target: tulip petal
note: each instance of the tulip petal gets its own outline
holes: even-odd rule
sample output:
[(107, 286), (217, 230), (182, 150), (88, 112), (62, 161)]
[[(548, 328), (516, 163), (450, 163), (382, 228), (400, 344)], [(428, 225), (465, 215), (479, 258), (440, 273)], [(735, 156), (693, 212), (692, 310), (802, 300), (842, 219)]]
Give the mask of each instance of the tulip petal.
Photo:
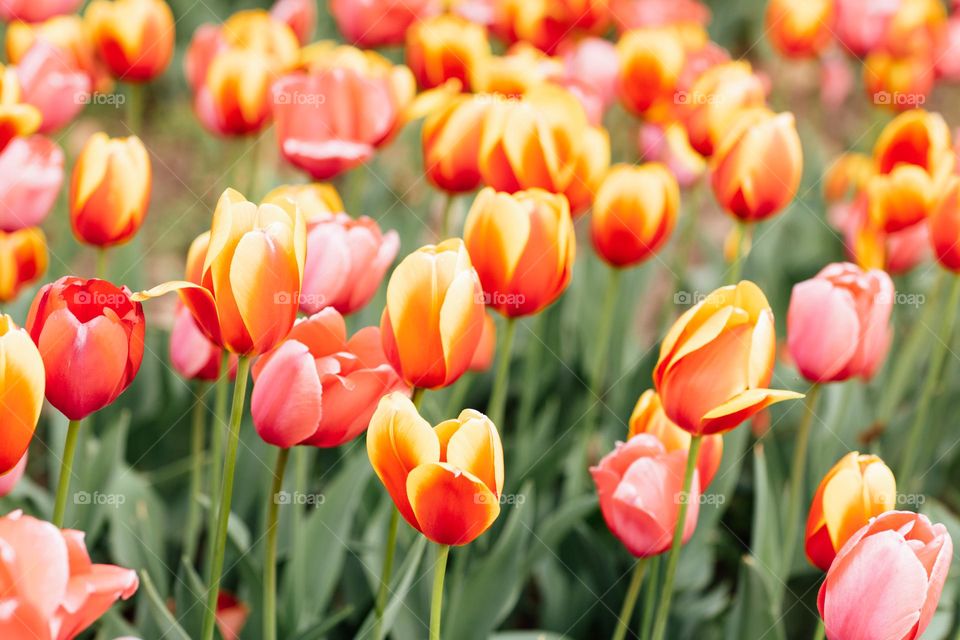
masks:
[(499, 498), (490, 491), (485, 483), (471, 473), (463, 471), (449, 464), (437, 462), (421, 465), (412, 470), (407, 478), (407, 493), (420, 530), (427, 538), (439, 544), (463, 545), (472, 541), (488, 529), (500, 513)]
[(786, 400), (803, 398), (804, 394), (784, 390), (762, 389), (748, 389), (721, 405), (713, 409), (704, 415), (701, 424), (702, 434), (710, 434), (721, 433), (734, 428), (742, 422), (755, 414), (773, 404)]
[(271, 353), (269, 359), (257, 374), (251, 399), (251, 411), (255, 428), (263, 440), (278, 447), (287, 448), (300, 443), (316, 432), (322, 416), (323, 391), (313, 358), (307, 346), (295, 340), (287, 340)]
[(473, 410), (466, 410), (460, 414), (461, 427), (447, 440), (445, 451), (445, 461), (456, 467), (472, 474), (484, 482), (494, 495), (499, 496), (503, 483), (503, 453), (501, 441), (494, 425), (487, 417)]

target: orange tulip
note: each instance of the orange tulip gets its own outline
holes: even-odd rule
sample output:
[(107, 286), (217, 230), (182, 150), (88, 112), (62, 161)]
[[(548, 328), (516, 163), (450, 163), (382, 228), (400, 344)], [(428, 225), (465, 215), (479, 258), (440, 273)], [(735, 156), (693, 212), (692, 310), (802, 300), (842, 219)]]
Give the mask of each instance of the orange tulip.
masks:
[(137, 233), (146, 214), (150, 198), (152, 180), (150, 158), (142, 142), (135, 136), (124, 138), (111, 138), (99, 131), (88, 139), (74, 165), (69, 198), (71, 222), (75, 236), (82, 242), (103, 247), (119, 244), (127, 241)]
[(505, 55), (499, 56), (493, 55), (478, 59), (470, 69), (470, 86), (474, 92), (493, 93), (508, 97), (519, 97), (540, 84), (552, 78), (561, 76), (563, 72), (563, 61), (548, 56), (528, 43), (520, 42), (510, 48)]
[(810, 507), (806, 528), (806, 554), (811, 563), (824, 571), (828, 570), (840, 548), (862, 527), (877, 515), (896, 508), (896, 482), (893, 474), (879, 457), (851, 452), (843, 457), (821, 480)]
[(630, 31), (623, 35), (618, 43), (617, 48), (620, 59), (620, 93), (624, 106), (635, 115), (642, 116), (649, 110), (659, 104), (673, 101), (675, 91), (684, 65), (685, 53), (683, 42), (675, 31), (665, 28), (644, 28)]
[(224, 45), (229, 48), (253, 51), (259, 54), (277, 71), (284, 71), (293, 68), (297, 62), (300, 49), (296, 34), (288, 25), (261, 8), (236, 12), (223, 23), (220, 34)]
[(297, 205), (304, 217), (307, 224), (330, 218), (335, 214), (344, 212), (345, 208), (341, 198), (334, 185), (327, 183), (309, 183), (305, 184), (292, 184), (279, 186), (270, 191), (264, 198), (263, 202), (278, 203), (283, 199), (288, 199)]
[(694, 150), (704, 156), (711, 156), (722, 138), (730, 131), (732, 121), (745, 109), (765, 105), (766, 91), (763, 81), (753, 72), (749, 63), (744, 61), (735, 61), (715, 65), (698, 76), (687, 92), (676, 94), (680, 117), (685, 126), (690, 143)]
[(563, 193), (567, 197), (572, 215), (576, 217), (586, 212), (593, 202), (599, 187), (610, 167), (611, 152), (609, 135), (606, 129), (600, 126), (591, 126), (586, 129), (583, 140), (583, 146), (574, 166), (573, 177)]
[(485, 415), (471, 409), (464, 410), (458, 418), (444, 421), (432, 428), (418, 413), (412, 402), (401, 392), (393, 392), (382, 398), (370, 422), (367, 434), (367, 450), (372, 466), (405, 520), (429, 539), (439, 544), (464, 545), (474, 540), (490, 527), (500, 513), (499, 502), (504, 479), (503, 450), (496, 427)]
[(888, 232), (901, 230), (925, 219), (943, 192), (949, 177), (953, 173), (956, 162), (948, 126), (940, 115), (917, 109), (904, 112), (887, 124), (874, 146), (874, 158), (876, 174), (869, 179), (867, 186), (870, 219), (878, 226)]
[(16, 326), (10, 316), (0, 314), (0, 423), (2, 436), (0, 450), (0, 475), (12, 470), (24, 455), (33, 436), (43, 404), (45, 385), (44, 365), (38, 350), (28, 333)]
[(481, 133), (487, 105), (494, 97), (464, 94), (456, 97), (425, 119), (422, 128), (422, 142), (425, 172), (432, 184), (442, 190), (454, 193), (473, 191), (481, 185), (481, 176), (478, 161)]
[(825, 48), (832, 40), (831, 22), (833, 17), (833, 0), (771, 0), (767, 6), (765, 17), (767, 35), (772, 45), (784, 56), (796, 58), (815, 56)]
[(0, 150), (6, 147), (9, 142), (15, 137), (28, 135), (36, 131), (40, 126), (42, 119), (41, 112), (32, 105), (22, 102), (21, 88), (15, 70), (11, 67), (4, 67), (0, 64)]
[(781, 401), (804, 397), (798, 393), (767, 388), (773, 373), (776, 341), (772, 311), (762, 291), (751, 281), (742, 281), (738, 284), (719, 288), (682, 315), (673, 325), (662, 342), (659, 359), (653, 374), (655, 386), (667, 416), (682, 429), (694, 435), (709, 435), (728, 431), (766, 407)]
[(765, 109), (757, 109), (741, 116), (716, 150), (712, 158), (711, 185), (716, 199), (726, 211), (743, 221), (756, 221), (765, 219), (777, 213), (793, 199), (800, 183), (803, 165), (802, 149), (793, 114), (789, 113), (775, 114)]
[(413, 25), (406, 32), (406, 62), (422, 88), (431, 88), (439, 86), (453, 78), (467, 86), (473, 68), (491, 54), (485, 27), (457, 16), (448, 14), (426, 19)]
[(891, 110), (900, 111), (915, 108), (924, 103), (931, 92), (935, 81), (935, 69), (930, 59), (924, 56), (896, 56), (884, 50), (878, 50), (866, 55), (863, 66), (863, 81), (868, 98), (877, 106)]
[(928, 221), (930, 237), (937, 260), (945, 268), (956, 273), (960, 273), (960, 178), (954, 175), (948, 178), (947, 184), (933, 209)]
[(201, 123), (211, 132), (222, 135), (245, 135), (261, 130), (271, 116), (270, 87), (276, 75), (269, 61), (261, 53), (247, 49), (228, 49), (214, 56), (206, 72), (205, 81), (199, 86), (195, 98), (195, 109)]
[(842, 199), (851, 194), (856, 194), (864, 189), (875, 170), (872, 158), (862, 153), (849, 152), (840, 155), (828, 168), (824, 175), (824, 198), (829, 202), (834, 202)]
[[(653, 389), (647, 389), (639, 398), (629, 419), (628, 440), (641, 433), (649, 433), (655, 435), (663, 445), (667, 453), (690, 450), (691, 435), (672, 422), (665, 414), (659, 397)], [(721, 463), (723, 451), (723, 436), (718, 434), (704, 437), (699, 452), (697, 463), (701, 490), (705, 491), (714, 477)]]
[(45, 236), (39, 227), (31, 227), (8, 233), (0, 230), (0, 302), (4, 303), (12, 301), (24, 287), (35, 281), (46, 271), (48, 260), (47, 245)]
[(679, 187), (675, 178), (665, 166), (659, 163), (648, 163), (639, 166), (620, 164), (612, 168), (598, 190), (591, 220), (591, 236), (598, 255), (614, 267), (624, 267), (636, 264), (648, 258), (658, 251), (668, 239), (675, 226), (680, 198)]
[(161, 74), (169, 64), (173, 51), (175, 31), (173, 13), (164, 0), (94, 0), (85, 10), (84, 17), (100, 56), (116, 79), (128, 82), (146, 82)]
[(479, 193), (465, 220), (464, 242), (479, 276), (488, 305), (507, 317), (517, 317), (536, 313), (552, 303), (563, 293), (570, 281), (575, 255), (575, 232), (565, 196), (536, 189), (509, 194), (497, 192), (488, 186)]
[(287, 335), (296, 319), (306, 251), (306, 231), (303, 216), (295, 204), (288, 200), (257, 205), (248, 201), (237, 191), (227, 188), (217, 204), (210, 233), (202, 235), (194, 242), (187, 260), (187, 281), (169, 282), (137, 295), (137, 299), (147, 299), (177, 290), (201, 328), (213, 342), (241, 355), (259, 354), (271, 350)]
[(484, 303), (482, 286), (461, 239), (449, 239), (437, 245), (427, 245), (407, 256), (394, 270), (388, 283), (386, 306), (381, 319), (381, 331), (385, 355), (406, 382), (412, 386), (424, 388), (438, 388), (450, 385), (466, 371), (481, 339), (483, 327)]
[(494, 3), (493, 19), (495, 31), (508, 42), (519, 40), (525, 41), (548, 53), (554, 53), (562, 42), (579, 35), (602, 33), (609, 23), (611, 16), (608, 0), (502, 0)]

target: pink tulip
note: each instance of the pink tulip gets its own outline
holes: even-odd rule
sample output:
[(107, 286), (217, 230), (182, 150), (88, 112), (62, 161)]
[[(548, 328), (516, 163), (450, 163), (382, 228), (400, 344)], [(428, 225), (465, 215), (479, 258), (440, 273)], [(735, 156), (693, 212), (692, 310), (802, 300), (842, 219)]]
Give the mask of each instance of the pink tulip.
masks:
[(578, 83), (591, 88), (601, 100), (605, 108), (617, 100), (618, 93), (619, 61), (614, 44), (605, 39), (594, 37), (587, 37), (568, 44), (561, 45), (560, 54), (564, 61), (564, 72), (567, 79), (575, 79)]
[(317, 19), (317, 12), (315, 0), (278, 0), (273, 6), (270, 11), (271, 16), (287, 25), (292, 29), (301, 45), (307, 45), (311, 40), (315, 30)]
[(10, 494), (22, 478), (25, 472), (28, 460), (28, 452), (24, 452), (18, 463), (9, 471), (0, 477), (0, 497)]
[(960, 82), (960, 16), (954, 14), (947, 22), (944, 49), (938, 52), (935, 64), (935, 69), (938, 76), (953, 82)]
[(802, 376), (813, 382), (841, 381), (857, 376), (868, 380), (883, 362), (892, 338), (890, 319), (895, 294), (893, 282), (885, 271), (873, 269), (865, 271), (850, 263), (834, 263), (825, 267), (815, 277), (794, 286), (787, 315), (788, 350)]
[(81, 5), (80, 0), (0, 0), (0, 18), (7, 23), (16, 20), (32, 23), (42, 22), (52, 17), (72, 13)]
[(690, 147), (686, 132), (682, 126), (676, 123), (669, 124), (666, 129), (656, 124), (644, 124), (640, 125), (637, 143), (641, 158), (648, 162), (659, 162), (665, 164), (676, 179), (681, 188), (687, 188), (696, 183), (706, 170), (706, 163), (702, 156)]
[(392, 229), (383, 235), (375, 220), (365, 216), (355, 219), (341, 213), (315, 222), (309, 227), (307, 241), (307, 256), (301, 293), (300, 310), (307, 314), (313, 314), (326, 307), (332, 307), (342, 314), (349, 314), (366, 305), (376, 292), (399, 249), (399, 235)]
[(605, 456), (598, 465), (590, 469), (596, 486), (602, 513), (609, 529), (635, 557), (646, 557), (662, 553), (670, 548), (682, 500), (689, 500), (682, 542), (687, 542), (695, 530), (699, 511), (700, 485), (698, 472), (694, 471), (690, 494), (686, 498), (681, 494), (688, 452), (680, 449), (669, 454), (656, 435), (641, 432), (624, 443), (618, 442), (614, 451)]
[(24, 138), (14, 138), (0, 153), (0, 230), (8, 232), (39, 225), (53, 208), (64, 177), (64, 153), (52, 140), (40, 135), (34, 135)]
[(617, 29), (621, 33), (631, 29), (666, 26), (679, 23), (690, 23), (699, 24), (705, 27), (709, 23), (711, 16), (709, 8), (698, 0), (610, 0), (610, 12), (614, 19)]
[(92, 564), (86, 549), (83, 532), (69, 529), (61, 530), (49, 523), (15, 511), (0, 518), (0, 583), (3, 589), (3, 605), (0, 609), (0, 637), (16, 640), (71, 640), (90, 626), (119, 599), (129, 599), (138, 589), (138, 578), (134, 571), (108, 564)]
[(16, 66), (16, 73), (21, 86), (23, 101), (37, 107), (43, 116), (40, 133), (49, 133), (59, 129), (74, 119), (89, 100), (92, 82), (89, 74), (75, 66), (61, 49), (39, 39)]
[(223, 37), (220, 25), (206, 23), (199, 26), (192, 36), (184, 57), (184, 69), (188, 84), (195, 94), (204, 85), (208, 70), (216, 54), (227, 47)]
[(251, 407), (254, 424), (261, 437), (268, 443), (285, 448), (300, 444), (322, 447), (334, 447), (353, 439), (365, 430), (380, 399), (385, 394), (406, 388), (395, 371), (388, 363), (381, 347), (380, 330), (376, 327), (365, 327), (347, 341), (344, 319), (334, 308), (327, 308), (297, 323), (279, 347), (259, 359), (253, 369), (254, 386)]
[(249, 608), (230, 592), (220, 590), (217, 601), (216, 614), (217, 627), (224, 640), (237, 640), (246, 623), (249, 613)]
[[(199, 327), (188, 309), (179, 304), (170, 337), (170, 361), (176, 371), (187, 380), (213, 381), (219, 379), (223, 352), (221, 348), (209, 340)], [(237, 358), (236, 354), (230, 354), (230, 378), (234, 379), (236, 375)]]
[[(882, 255), (877, 256), (888, 273), (895, 275), (909, 271), (929, 257), (931, 246), (929, 228), (926, 219), (896, 232), (885, 233), (881, 230), (870, 230), (867, 206), (868, 202), (865, 194), (860, 194), (851, 202), (842, 202), (831, 205), (828, 210), (828, 219), (833, 226), (842, 232), (847, 253), (854, 261), (858, 262), (858, 246), (864, 252), (864, 239), (869, 237), (879, 244), (877, 248)], [(875, 247), (865, 247), (871, 249)]]
[(848, 60), (840, 55), (827, 55), (822, 58), (820, 79), (821, 83), (821, 101), (826, 108), (837, 109), (844, 103), (852, 90), (855, 80), (854, 73)]
[(951, 538), (944, 524), (932, 524), (925, 515), (902, 511), (888, 511), (873, 519), (850, 538), (837, 554), (819, 591), (818, 605), (828, 640), (914, 640), (922, 635), (934, 614), (951, 564), (953, 547)]
[(404, 41), (407, 28), (416, 21), (439, 13), (441, 3), (437, 0), (331, 0), (329, 8), (340, 31), (349, 43), (366, 48), (400, 44)]
[(837, 37), (847, 50), (857, 56), (863, 56), (879, 46), (885, 37), (891, 19), (900, 7), (902, 0), (836, 0), (834, 31)]

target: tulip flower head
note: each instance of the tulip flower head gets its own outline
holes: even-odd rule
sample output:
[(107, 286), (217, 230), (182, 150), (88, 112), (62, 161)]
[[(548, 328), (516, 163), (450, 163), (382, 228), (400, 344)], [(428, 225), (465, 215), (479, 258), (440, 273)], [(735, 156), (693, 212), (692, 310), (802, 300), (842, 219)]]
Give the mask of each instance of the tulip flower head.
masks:
[[(8, 25), (5, 47), (10, 64), (19, 65), (38, 42), (44, 42), (55, 47), (60, 55), (59, 61), (65, 65), (81, 70), (90, 77), (92, 91), (111, 92), (113, 82), (103, 64), (98, 58), (89, 30), (80, 15), (57, 15), (41, 23), (31, 24), (24, 22), (14, 22)], [(61, 105), (65, 110), (67, 105)]]
[(46, 238), (39, 227), (31, 227), (8, 233), (0, 231), (0, 302), (9, 302), (15, 299), (22, 289), (39, 279), (46, 270), (48, 259)]
[(261, 357), (253, 368), (254, 388), (251, 403), (251, 410), (255, 427), (265, 442), (284, 448), (300, 444), (321, 447), (335, 447), (350, 441), (366, 429), (380, 399), (388, 393), (407, 389), (383, 353), (379, 329), (374, 327), (363, 328), (348, 340), (344, 318), (334, 308), (327, 308), (314, 315), (297, 322), (286, 338), (277, 348)]
[(406, 62), (416, 78), (420, 87), (427, 89), (437, 87), (452, 79), (458, 79), (463, 85), (467, 85), (473, 69), (491, 54), (486, 32), (483, 26), (455, 15), (444, 14), (415, 23), (406, 33)]
[(280, 203), (280, 199), (288, 199), (298, 206), (308, 226), (315, 222), (326, 220), (338, 213), (343, 213), (345, 209), (343, 202), (334, 185), (327, 183), (308, 183), (306, 184), (291, 184), (278, 186), (269, 192), (264, 198), (264, 202)]
[(425, 119), (422, 128), (422, 143), (425, 173), (432, 184), (439, 189), (452, 193), (460, 193), (472, 191), (478, 188), (482, 181), (478, 160), (483, 123), (486, 116), (488, 99), (493, 100), (493, 96), (464, 95), (455, 97)]
[(952, 175), (947, 181), (945, 188), (935, 205), (928, 221), (930, 239), (938, 262), (945, 268), (955, 273), (960, 273), (960, 178)]
[(0, 5), (0, 18), (6, 22), (23, 21), (29, 23), (42, 22), (57, 15), (73, 13), (80, 4), (80, 0), (44, 0), (40, 1), (24, 0), (1, 0)]
[(766, 27), (766, 34), (775, 48), (784, 56), (796, 58), (813, 57), (823, 50), (832, 40), (831, 22), (834, 4), (832, 0), (772, 0), (767, 5), (765, 17)]
[(133, 300), (129, 289), (96, 279), (86, 280), (71, 276), (65, 276), (41, 288), (33, 301), (26, 324), (27, 330), (39, 349), (46, 370), (46, 395), (49, 402), (70, 420), (80, 420), (110, 404), (130, 385), (139, 370), (144, 350), (145, 321), (141, 304)]
[(751, 281), (718, 288), (681, 316), (673, 325), (662, 342), (659, 359), (653, 374), (655, 386), (667, 416), (680, 427), (693, 435), (708, 435), (729, 431), (756, 413), (777, 402), (804, 397), (798, 393), (768, 388), (773, 373), (776, 341), (772, 311), (762, 291)]
[[(190, 311), (181, 304), (177, 308), (173, 327), (170, 336), (170, 361), (173, 367), (183, 378), (189, 380), (216, 381), (220, 376), (222, 361), (222, 349), (208, 338), (197, 324)], [(230, 356), (230, 376), (235, 379), (237, 359), (235, 355)]]
[(671, 548), (673, 535), (683, 500), (689, 500), (684, 525), (682, 542), (686, 543), (695, 531), (699, 511), (700, 483), (699, 472), (695, 469), (689, 494), (682, 493), (687, 456), (687, 450), (677, 450), (668, 453), (662, 442), (652, 433), (641, 433), (630, 438), (626, 443), (618, 442), (615, 449), (590, 470), (596, 487), (603, 516), (608, 528), (624, 545), (631, 554), (641, 558), (661, 554)]
[(792, 359), (803, 376), (812, 382), (842, 381), (857, 376), (869, 380), (883, 362), (892, 339), (890, 320), (894, 299), (894, 285), (888, 273), (877, 269), (866, 271), (851, 263), (834, 263), (824, 268), (813, 278), (794, 285), (787, 317), (788, 347)]
[(58, 130), (75, 118), (89, 100), (92, 84), (91, 76), (66, 55), (61, 48), (45, 41), (40, 41), (33, 44), (16, 66), (16, 71), (21, 87), (23, 102), (33, 105), (41, 112), (42, 119), (39, 129), (40, 133), (49, 133)]
[(532, 189), (511, 194), (499, 193), (488, 187), (479, 193), (467, 216), (465, 224), (464, 241), (480, 279), (488, 305), (508, 317), (524, 316), (538, 312), (556, 300), (569, 285), (575, 256), (575, 233), (566, 197), (538, 189)]
[(620, 62), (620, 95), (624, 105), (632, 114), (642, 116), (650, 110), (664, 103), (672, 101), (685, 60), (685, 49), (679, 34), (672, 29), (660, 28), (644, 28), (630, 31), (623, 35), (617, 45)]
[(434, 543), (449, 545), (465, 545), (477, 538), (491, 526), (500, 513), (500, 498), (504, 481), (503, 450), (496, 427), (485, 415), (471, 409), (464, 410), (458, 418), (444, 421), (432, 428), (418, 413), (412, 402), (403, 394), (395, 392), (383, 397), (371, 420), (367, 435), (367, 450), (372, 466), (405, 520)]
[(16, 137), (28, 135), (35, 132), (40, 127), (42, 120), (42, 114), (36, 107), (23, 101), (22, 91), (16, 71), (13, 67), (4, 67), (0, 64), (0, 152)]
[(806, 554), (810, 562), (824, 571), (828, 570), (834, 561), (837, 553), (852, 536), (873, 518), (896, 507), (896, 483), (892, 472), (879, 457), (851, 452), (843, 457), (821, 480), (810, 507), (806, 527)]
[(149, 205), (152, 183), (152, 172), (150, 158), (142, 142), (135, 136), (124, 138), (111, 138), (99, 131), (88, 139), (74, 165), (71, 182), (69, 202), (72, 228), (77, 239), (91, 245), (106, 247), (124, 243), (134, 236), (141, 226)]
[(215, 55), (207, 70), (205, 82), (197, 90), (195, 101), (195, 110), (202, 124), (211, 132), (222, 135), (242, 136), (259, 131), (267, 122), (271, 113), (269, 90), (275, 75), (269, 62), (256, 51), (244, 49), (228, 49)]
[(406, 0), (399, 2), (392, 0), (330, 0), (330, 11), (340, 31), (348, 42), (359, 46), (372, 48), (386, 45), (401, 44), (409, 27), (419, 20), (440, 12), (441, 4), (438, 0)]
[(746, 61), (732, 61), (714, 65), (696, 77), (686, 94), (677, 94), (679, 116), (686, 129), (691, 147), (700, 154), (706, 157), (712, 156), (721, 141), (731, 130), (732, 124), (744, 110), (764, 106), (766, 98), (765, 84)]
[(84, 17), (100, 56), (114, 77), (125, 82), (146, 82), (160, 75), (169, 63), (173, 52), (175, 29), (173, 14), (168, 4), (163, 0), (93, 0), (85, 10)]
[(0, 474), (10, 472), (24, 456), (36, 428), (43, 402), (45, 385), (44, 364), (40, 354), (26, 330), (17, 327), (9, 316), (0, 314), (0, 426)]
[(925, 515), (904, 511), (888, 511), (873, 519), (859, 530), (840, 550), (819, 591), (818, 608), (823, 619), (827, 638), (847, 640), (871, 640), (875, 638), (895, 638), (903, 640), (914, 640), (922, 636), (935, 612), (952, 560), (953, 547), (951, 536), (943, 524), (932, 524)]
[(50, 139), (39, 135), (22, 138), (14, 138), (0, 153), (0, 230), (8, 232), (39, 225), (53, 208), (63, 180), (64, 155), (62, 149)]

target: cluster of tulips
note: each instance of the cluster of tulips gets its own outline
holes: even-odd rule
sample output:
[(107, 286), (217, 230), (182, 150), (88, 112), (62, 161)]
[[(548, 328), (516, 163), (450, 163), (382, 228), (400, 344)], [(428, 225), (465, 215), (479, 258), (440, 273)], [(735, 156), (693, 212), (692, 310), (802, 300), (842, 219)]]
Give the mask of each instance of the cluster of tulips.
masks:
[[(244, 414), (276, 453), (263, 533), (261, 638), (277, 639), (279, 500), (291, 451), (296, 445), (333, 449), (364, 437), (370, 464), (393, 503), (374, 603), (376, 640), (391, 633), (386, 611), (401, 520), (437, 546), (428, 637), (441, 639), (444, 578), (450, 548), (466, 546), (494, 527), (505, 493), (504, 449), (524, 426), (509, 420), (511, 357), (518, 321), (544, 312), (564, 294), (574, 275), (578, 218), (589, 214), (589, 241), (609, 274), (586, 385), (602, 404), (623, 272), (657, 257), (675, 233), (683, 197), (704, 186), (733, 223), (725, 248), (728, 267), (712, 290), (665, 329), (649, 388), (642, 389), (621, 441), (603, 456), (596, 408), (578, 425), (581, 462), (570, 481), (578, 492), (595, 492), (605, 526), (636, 561), (613, 638), (628, 638), (645, 575), (657, 580), (639, 636), (666, 639), (681, 549), (697, 531), (699, 514), (724, 460), (744, 452), (724, 446), (725, 434), (768, 419), (770, 406), (806, 397), (789, 476), (775, 607), (781, 616), (806, 512), (803, 546), (809, 563), (821, 570), (818, 631), (831, 640), (920, 638), (932, 619), (954, 555), (947, 527), (899, 506), (895, 475), (879, 456), (853, 451), (842, 457), (808, 496), (808, 443), (823, 386), (873, 376), (888, 358), (896, 293), (890, 273), (905, 273), (932, 253), (945, 270), (960, 274), (960, 173), (949, 127), (941, 116), (915, 107), (887, 123), (870, 154), (846, 153), (827, 170), (825, 196), (851, 261), (832, 263), (792, 288), (786, 320), (786, 357), (808, 385), (800, 394), (774, 378), (778, 343), (773, 311), (762, 289), (742, 276), (756, 226), (785, 211), (798, 193), (804, 161), (794, 115), (769, 107), (770, 80), (708, 38), (709, 11), (693, 0), (471, 0), (452, 4), (429, 0), (331, 0), (329, 9), (348, 44), (312, 40), (318, 15), (313, 0), (281, 0), (270, 10), (245, 10), (194, 31), (184, 60), (195, 117), (212, 135), (256, 139), (272, 126), (281, 159), (316, 182), (224, 189), (208, 228), (190, 244), (182, 277), (139, 292), (107, 280), (107, 251), (136, 237), (151, 205), (151, 155), (141, 139), (141, 86), (165, 72), (174, 48), (174, 16), (164, 0), (93, 0), (78, 17), (76, 0), (0, 0), (9, 66), (0, 70), (0, 302), (8, 303), (43, 277), (49, 259), (41, 224), (54, 208), (64, 179), (65, 153), (48, 135), (71, 123), (94, 95), (108, 95), (116, 82), (127, 85), (126, 138), (94, 133), (73, 161), (67, 204), (73, 235), (99, 252), (96, 278), (66, 275), (38, 289), (22, 327), (0, 314), (0, 474), (4, 495), (20, 480), (45, 400), (69, 420), (49, 522), (14, 510), (0, 519), (0, 636), (14, 640), (75, 638), (140, 585), (136, 571), (91, 561), (81, 531), (63, 528), (82, 422), (113, 403), (132, 384), (145, 357), (146, 303), (176, 293), (168, 361), (203, 396), (209, 386), (234, 397), (209, 430), (197, 424), (192, 455), (210, 455), (209, 478), (196, 465), (191, 486), (208, 485), (210, 518), (204, 525), (198, 496), (191, 496), (185, 557), (194, 563), (203, 531), (206, 598), (201, 639), (237, 638), (245, 616), (221, 587)], [(770, 43), (790, 57), (821, 55), (833, 41), (864, 59), (868, 90), (927, 95), (935, 77), (960, 78), (953, 52), (960, 31), (937, 0), (883, 2), (771, 0), (766, 11)], [(405, 127), (420, 119), (424, 175), (438, 193), (431, 243), (400, 255), (400, 234), (346, 208), (331, 178), (372, 171), (366, 164)], [(929, 413), (960, 303), (960, 278), (956, 278), (899, 466), (901, 482), (916, 490), (930, 430)], [(421, 414), (424, 394), (468, 382), (464, 374), (494, 369), (485, 413), (461, 405), (434, 426)], [(636, 164), (613, 164), (606, 114), (617, 103), (639, 120)], [(347, 318), (370, 305), (386, 280), (380, 324), (347, 331)], [(372, 50), (403, 44), (406, 65)], [(459, 219), (458, 198), (471, 199), (464, 221)], [(681, 223), (692, 230), (694, 209)]]

